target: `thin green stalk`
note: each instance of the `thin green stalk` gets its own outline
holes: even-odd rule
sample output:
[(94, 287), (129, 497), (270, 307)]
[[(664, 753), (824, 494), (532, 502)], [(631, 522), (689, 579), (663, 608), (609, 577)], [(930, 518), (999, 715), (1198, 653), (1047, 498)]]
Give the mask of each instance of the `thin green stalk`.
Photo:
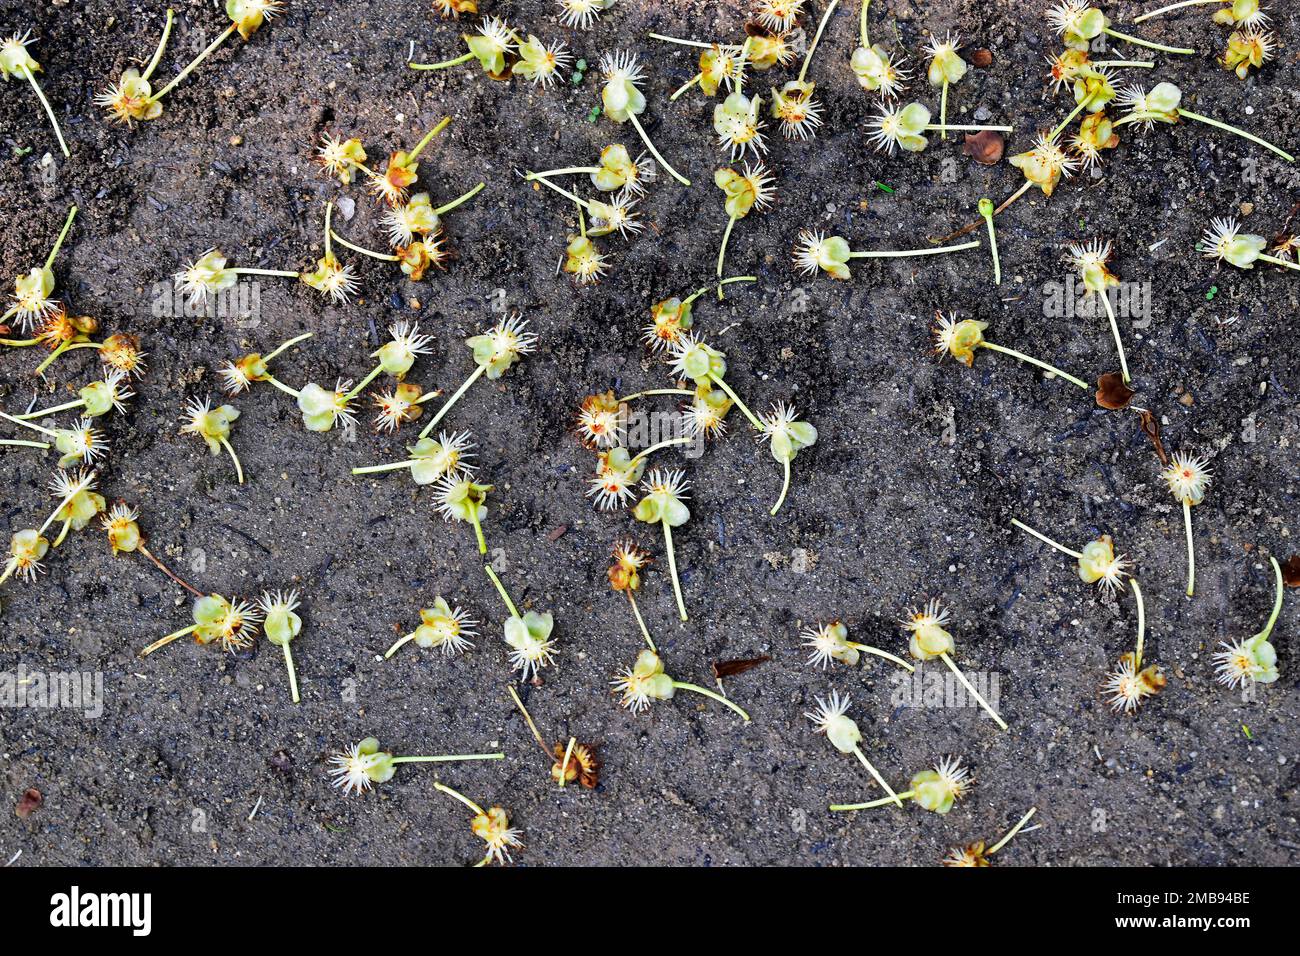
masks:
[(407, 163), (415, 161), (431, 140), (451, 123), (451, 117), (445, 117), (435, 125), (407, 155)]
[(494, 753), (421, 756), (396, 756), (392, 758), (392, 764), (448, 762), (492, 760), (504, 760), (506, 755), (502, 752), (492, 752)]
[(1194, 120), (1237, 135), (1266, 148), (1290, 162), (1296, 161), (1294, 156), (1269, 142), (1259, 137), (1238, 128), (1185, 109), (1179, 108), (1177, 111), (1180, 117)]
[(1217, 4), (1221, 6), (1226, 3), (1230, 4), (1231, 0), (1181, 0), (1141, 15), (1135, 18), (1133, 22), (1137, 24), (1160, 15), (1180, 9), (1198, 5), (1206, 5)]
[(1145, 625), (1145, 606), (1141, 590), (1136, 578), (1130, 576), (1129, 582), (1133, 588), (1137, 613), (1137, 633), (1134, 664), (1135, 670), (1140, 670), (1144, 651)]
[(291, 690), (292, 701), (296, 704), (300, 703), (300, 697), (296, 674), (289, 641), (287, 640), (282, 643), (282, 647)]
[(673, 680), (671, 685), (676, 689), (690, 691), (707, 697), (725, 705), (740, 715), (747, 724), (751, 719), (745, 710), (724, 696), (694, 684)]
[(670, 573), (681, 620), (687, 621), (688, 617), (683, 598), (676, 564), (671, 527), (665, 519), (662, 524), (665, 540), (665, 546), (668, 556)]
[(648, 646), (651, 651), (657, 653), (657, 649), (636, 603), (631, 589), (624, 591), (631, 606), (633, 613)]
[(348, 249), (359, 254), (382, 261), (395, 262), (399, 261), (399, 257), (392, 254), (377, 252), (354, 244), (348, 241), (331, 230), (332, 239)]
[(237, 455), (232, 446), (226, 438), (220, 438), (220, 443), (228, 453), (234, 463), (237, 474), (238, 483), (242, 485), (244, 482), (244, 476), (241, 463)]
[(50, 444), (44, 442), (16, 439), (0, 439), (0, 445), (8, 446), (37, 448), (47, 450), (51, 447)]
[(649, 151), (658, 163), (676, 180), (683, 185), (689, 187), (692, 183), (681, 174), (665, 160), (656, 148), (639, 122), (635, 113), (628, 112), (628, 117)]
[(1276, 558), (1270, 555), (1270, 561), (1274, 570), (1276, 594), (1273, 609), (1264, 629), (1257, 635), (1267, 640), (1273, 629), (1279, 617), (1281, 611), (1283, 600), (1284, 582), (1281, 568)]
[(868, 12), (871, 0), (863, 0), (861, 6), (859, 27), (860, 29), (860, 44), (863, 48), (870, 49), (870, 44), (868, 26)]
[(521, 617), (515, 604), (509, 595), (493, 568), (489, 565), (484, 565), (484, 570), (492, 581), (496, 588), (500, 596), (514, 618), (519, 618)]
[(430, 71), (454, 67), (468, 62), (474, 58), (473, 51), (456, 58), (431, 64), (414, 63), (408, 62), (408, 68), (415, 70)]
[(1000, 260), (994, 221), (994, 209), (992, 201), (987, 198), (982, 198), (979, 202), (978, 206), (981, 216), (985, 219), (990, 243), (995, 285), (1000, 285), (1002, 280), (1000, 265)]
[(69, 232), (78, 212), (78, 207), (74, 204), (70, 208), (65, 219), (65, 222), (47, 258), (44, 268), (47, 270), (51, 269), (60, 250)]
[(903, 806), (901, 798), (890, 786), (887, 782), (866, 757), (860, 748), (855, 744), (853, 750), (854, 753), (875, 780), (890, 796), (890, 800), (900, 808)]
[(159, 101), (181, 82), (199, 65), (235, 32), (237, 25), (233, 23), (224, 31), (174, 78), (159, 91), (152, 96), (152, 101)]
[(28, 79), (45, 111), (54, 130), (62, 153), (66, 158), (70, 158), (70, 152), (66, 143), (54, 112), (30, 68), (24, 65), (20, 68), (24, 76)]
[(1102, 32), (1114, 38), (1136, 45), (1172, 54), (1195, 55), (1197, 51), (1193, 49), (1171, 47), (1145, 40), (1105, 27)]
[(710, 374), (709, 379), (726, 393), (736, 406), (740, 408), (753, 427), (760, 432), (764, 431), (762, 423), (752, 412), (724, 380), (721, 376)]
[(1100, 295), (1107, 313), (1121, 364), (1122, 375), (1125, 385), (1131, 381), (1124, 348), (1115, 313), (1107, 292), (1103, 291)]
[(993, 709), (961, 671), (946, 652), (939, 655), (945, 664), (949, 667), (966, 689), (980, 705), (995, 721), (1003, 731), (1008, 731), (1008, 726), (1005, 722)]
[(484, 810), (478, 804), (459, 792), (439, 782), (434, 782), (435, 789), (447, 794), (462, 803), (470, 809), (477, 815), (484, 815)]
[(1013, 518), (1010, 523), (1022, 530), (1035, 537), (1059, 551), (1077, 560), (1081, 560), (1083, 556), (1080, 552), (1071, 549), (1052, 539), (1017, 519)]
[(799, 83), (804, 82), (809, 65), (829, 19), (839, 0), (831, 0), (822, 17), (817, 30), (805, 56), (798, 78)]
[[(844, 812), (871, 809), (887, 805), (896, 802), (893, 798), (887, 797), (865, 803), (830, 805), (829, 810), (833, 812)], [(914, 791), (910, 790), (897, 794), (898, 799), (903, 800), (912, 799), (916, 796)]]
[(774, 516), (778, 513), (786, 498), (789, 489), (791, 477), (791, 466), (789, 458), (782, 458), (783, 472), (783, 481), (780, 493), (776, 502), (770, 510), (770, 515)]
[(915, 667), (906, 661), (894, 655), (872, 646), (854, 642), (847, 642), (850, 647), (860, 652), (877, 656), (890, 661), (905, 669), (910, 673), (914, 673)]
[(1015, 350), (986, 341), (982, 341), (979, 345), (1013, 357), (1019, 360), (1042, 368), (1068, 381), (1086, 391), (1091, 390), (1087, 383), (1047, 363)]
[(485, 183), (481, 181), (479, 183), (461, 196), (442, 206), (434, 210), (434, 215), (440, 216), (458, 207), (472, 198), (485, 188)]
[(306, 332), (283, 343), (270, 353), (262, 357), (264, 362), (269, 362), (282, 353), (293, 346), (312, 337), (314, 332)]
[(424, 438), (429, 434), (476, 380), (487, 370), (488, 366), (486, 363), (478, 366), (462, 385), (443, 405), (438, 412), (419, 434), (419, 438)]
[(985, 853), (986, 856), (991, 856), (1005, 846), (1024, 826), (1036, 812), (1036, 807), (1032, 807), (1025, 815), (1007, 834)]
[(1185, 522), (1186, 541), (1188, 554), (1188, 577), (1186, 591), (1186, 595), (1190, 598), (1194, 596), (1195, 586), (1195, 551), (1191, 520), (1191, 502), (1185, 498), (1182, 503)]
[(894, 258), (935, 255), (960, 251), (978, 247), (982, 244), (977, 240), (953, 246), (945, 246), (934, 248), (892, 251), (853, 251), (849, 253), (849, 258)]
[(147, 81), (153, 73), (159, 64), (169, 38), (174, 19), (174, 11), (169, 8), (166, 12), (166, 20), (159, 44), (156, 50), (144, 71), (141, 75), (141, 79)]

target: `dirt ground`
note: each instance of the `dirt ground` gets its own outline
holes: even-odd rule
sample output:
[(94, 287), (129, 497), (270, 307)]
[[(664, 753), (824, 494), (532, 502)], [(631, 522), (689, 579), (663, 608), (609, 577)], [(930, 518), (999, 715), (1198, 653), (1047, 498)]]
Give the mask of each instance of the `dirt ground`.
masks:
[[(0, 861), (18, 864), (456, 864), (480, 857), (464, 808), (432, 789), (436, 778), (508, 811), (526, 842), (524, 865), (935, 865), (950, 846), (998, 836), (1032, 804), (1038, 825), (998, 855), (1004, 865), (1289, 864), (1300, 850), (1294, 590), (1274, 633), (1282, 679), (1246, 699), (1213, 683), (1217, 642), (1257, 632), (1274, 600), (1266, 554), (1293, 555), (1300, 480), (1296, 275), (1270, 266), (1243, 273), (1202, 258), (1194, 247), (1211, 217), (1243, 214), (1250, 233), (1281, 234), (1300, 195), (1300, 171), (1248, 142), (1193, 124), (1125, 135), (1101, 169), (1020, 201), (997, 220), (1005, 282), (993, 286), (987, 249), (938, 258), (856, 262), (851, 283), (795, 274), (789, 256), (801, 227), (842, 234), (857, 248), (914, 248), (971, 220), (979, 197), (1004, 198), (1023, 181), (1013, 167), (978, 165), (935, 135), (926, 153), (884, 157), (867, 146), (865, 125), (878, 109), (849, 72), (858, 6), (840, 4), (810, 68), (827, 124), (811, 143), (769, 136), (778, 203), (736, 225), (728, 267), (760, 281), (696, 303), (696, 328), (729, 357), (729, 381), (756, 410), (789, 399), (821, 434), (797, 460), (789, 503), (770, 519), (781, 470), (733, 411), (728, 432), (688, 469), (693, 519), (675, 534), (690, 622), (678, 624), (659, 533), (623, 512), (596, 512), (583, 493), (595, 461), (570, 430), (583, 394), (671, 385), (667, 368), (638, 342), (651, 302), (708, 284), (724, 223), (709, 98), (667, 96), (695, 72), (696, 53), (645, 38), (648, 29), (702, 40), (740, 37), (740, 4), (621, 2), (585, 34), (562, 28), (551, 0), (483, 1), (483, 10), (548, 39), (564, 37), (590, 65), (584, 81), (547, 92), (486, 79), (476, 66), (418, 74), (402, 64), (460, 55), (459, 27), (412, 0), (296, 3), (246, 43), (230, 41), (168, 99), (163, 117), (130, 130), (107, 122), (91, 97), (155, 48), (164, 4), (0, 0), (4, 33), (32, 29), (43, 82), (73, 151), (65, 163), (27, 85), (0, 86), (0, 270), (5, 284), (44, 258), (71, 202), (82, 210), (55, 272), (70, 309), (143, 338), (150, 368), (126, 414), (105, 421), (113, 449), (101, 476), (104, 495), (138, 504), (152, 548), (202, 589), (253, 598), (265, 588), (300, 588), (305, 631), (294, 644), (304, 700), (291, 704), (278, 647), (231, 655), (184, 641), (141, 661), (140, 647), (190, 622), (188, 597), (137, 555), (112, 557), (102, 532), (89, 528), (52, 552), (38, 584), (4, 584), (0, 670), (103, 672), (103, 716), (30, 708), (0, 710), (0, 789), (11, 808), (33, 787), (44, 800), (30, 816), (0, 812)], [(247, 485), (176, 423), (187, 398), (219, 392), (219, 363), (312, 331), (274, 370), (291, 385), (361, 377), (388, 323), (415, 319), (437, 342), (409, 379), (452, 391), (474, 367), (462, 340), (499, 318), (502, 305), (530, 320), (541, 348), (497, 383), (477, 383), (447, 421), (475, 433), (482, 476), (496, 486), (484, 531), (517, 601), (555, 616), (559, 656), (540, 685), (519, 687), (544, 734), (596, 742), (604, 765), (598, 790), (559, 789), (509, 698), (503, 607), (480, 568), (469, 526), (443, 524), (430, 493), (401, 475), (352, 478), (350, 466), (395, 460), (415, 433), (307, 433), (291, 398), (264, 385), (233, 400)], [(215, 244), (239, 266), (308, 269), (320, 254), (323, 203), (344, 194), (356, 202), (338, 231), (374, 249), (385, 245), (378, 208), (359, 183), (343, 189), (310, 162), (320, 132), (360, 136), (375, 164), (446, 116), (454, 121), (421, 159), (421, 184), (443, 202), (482, 179), (487, 189), (446, 219), (457, 261), (415, 285), (389, 265), (342, 253), (362, 274), (363, 295), (339, 308), (291, 279), (260, 282), (261, 323), (157, 313), (155, 285)], [(989, 322), (988, 336), (1092, 379), (1117, 367), (1105, 318), (1061, 316), (1048, 300), (1068, 275), (1061, 244), (1098, 236), (1115, 242), (1114, 272), (1151, 289), (1150, 323), (1122, 323), (1141, 405), (1161, 416), (1166, 447), (1210, 455), (1216, 482), (1195, 514), (1199, 591), (1186, 599), (1182, 517), (1134, 414), (1101, 411), (1081, 391), (989, 352), (971, 370), (926, 354), (936, 308)], [(1034, 2), (876, 0), (872, 37), (923, 62), (927, 35), (954, 31), (993, 58), (951, 90), (950, 122), (1013, 125), (1008, 157), (1062, 119), (1074, 103), (1044, 86), (1045, 57), (1061, 47)], [(609, 142), (638, 149), (634, 130), (588, 114), (599, 99), (597, 56), (617, 47), (639, 51), (647, 68), (645, 128), (693, 188), (662, 178), (642, 205), (651, 228), (632, 242), (604, 241), (615, 269), (599, 286), (577, 288), (555, 270), (575, 221), (571, 203), (524, 186), (514, 170), (586, 164)], [(1279, 57), (1244, 83), (1213, 62), (1228, 33), (1198, 9), (1128, 28), (1144, 3), (1109, 3), (1115, 26), (1201, 55), (1151, 54), (1158, 69), (1125, 72), (1126, 82), (1178, 82), (1186, 106), (1295, 148), (1300, 12), (1272, 3)], [(906, 706), (894, 666), (876, 659), (823, 672), (805, 663), (801, 626), (842, 617), (856, 639), (905, 653), (896, 617), (931, 596), (950, 603), (962, 666), (997, 681), (1006, 734), (970, 707)], [(711, 662), (769, 654), (773, 660), (726, 683), (753, 723), (686, 693), (636, 716), (618, 707), (608, 682), (642, 647), (626, 602), (605, 583), (610, 544), (629, 533), (655, 556), (639, 603), (675, 677), (712, 687)], [(1133, 642), (1133, 604), (1080, 584), (1069, 560), (1008, 527), (1016, 516), (1076, 547), (1104, 532), (1134, 561), (1148, 601), (1148, 652), (1170, 684), (1135, 717), (1114, 716), (1098, 696), (1102, 675)], [(803, 713), (833, 689), (851, 696), (867, 754), (896, 787), (946, 753), (965, 757), (978, 786), (946, 817), (911, 808), (832, 815), (826, 805), (880, 795), (860, 765), (814, 734)], [(505, 762), (410, 767), (363, 798), (341, 796), (325, 774), (328, 754), (372, 733), (397, 754), (506, 751)], [(36, 380), (34, 349), (0, 353), (0, 408), (54, 404), (99, 373), (93, 351), (73, 352)], [(387, 662), (377, 657), (439, 593), (484, 621), (475, 649), (454, 659), (408, 647)], [(5, 535), (44, 518), (55, 454), (11, 447), (0, 452)], [(178, 22), (158, 76), (168, 78), (228, 22), (211, 1), (173, 0)], [(938, 106), (922, 75), (907, 96)]]

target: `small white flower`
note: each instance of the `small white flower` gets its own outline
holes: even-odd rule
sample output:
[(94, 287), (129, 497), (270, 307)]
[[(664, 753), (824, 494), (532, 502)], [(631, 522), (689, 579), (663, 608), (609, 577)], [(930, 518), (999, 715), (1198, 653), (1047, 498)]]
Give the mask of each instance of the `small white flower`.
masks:
[(385, 753), (362, 754), (360, 744), (354, 744), (350, 749), (331, 756), (329, 762), (332, 766), (329, 773), (333, 778), (333, 786), (342, 788), (345, 795), (355, 792), (361, 794), (369, 791), (374, 787), (369, 771), (389, 758)]
[(1208, 460), (1188, 453), (1178, 452), (1173, 455), (1169, 464), (1162, 474), (1167, 483), (1171, 493), (1180, 503), (1184, 501), (1194, 505), (1201, 503), (1212, 480), (1212, 473), (1208, 466)]

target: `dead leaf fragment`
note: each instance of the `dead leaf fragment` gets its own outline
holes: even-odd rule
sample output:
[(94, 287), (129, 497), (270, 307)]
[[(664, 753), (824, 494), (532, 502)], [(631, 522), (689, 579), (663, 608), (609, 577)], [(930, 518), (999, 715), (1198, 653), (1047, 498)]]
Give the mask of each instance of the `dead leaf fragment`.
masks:
[(1098, 378), (1097, 389), (1095, 395), (1096, 402), (1100, 407), (1111, 410), (1120, 410), (1127, 407), (1136, 393), (1125, 383), (1121, 374), (1113, 372), (1103, 374)]
[(16, 806), (15, 813), (21, 819), (26, 819), (42, 805), (43, 799), (41, 792), (34, 788), (30, 788), (24, 792)]
[(981, 164), (992, 166), (1000, 162), (1004, 154), (1005, 142), (1001, 134), (992, 130), (985, 130), (972, 134), (966, 134), (962, 152)]
[(720, 680), (726, 677), (734, 676), (754, 668), (770, 660), (770, 656), (764, 655), (756, 658), (722, 661), (715, 661), (712, 665), (715, 679)]
[(1282, 566), (1284, 584), (1289, 587), (1300, 587), (1300, 553), (1289, 558)]

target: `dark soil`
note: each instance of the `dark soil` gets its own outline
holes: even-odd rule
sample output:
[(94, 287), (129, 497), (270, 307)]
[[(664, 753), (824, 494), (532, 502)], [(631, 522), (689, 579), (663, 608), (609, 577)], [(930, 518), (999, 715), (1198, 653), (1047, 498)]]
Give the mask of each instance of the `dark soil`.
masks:
[[(82, 210), (55, 272), (69, 308), (143, 337), (151, 365), (126, 416), (113, 416), (102, 492), (138, 504), (152, 548), (203, 589), (253, 598), (265, 588), (300, 588), (306, 628), (295, 644), (304, 702), (291, 705), (278, 647), (233, 655), (183, 642), (142, 661), (138, 649), (189, 622), (189, 598), (138, 556), (112, 557), (101, 532), (87, 528), (52, 553), (39, 583), (4, 585), (0, 670), (102, 671), (104, 715), (30, 709), (0, 711), (0, 791), (13, 807), (34, 787), (44, 802), (26, 818), (0, 812), (0, 863), (23, 851), (18, 864), (453, 863), (478, 859), (465, 810), (431, 788), (436, 778), (509, 811), (528, 845), (516, 860), (533, 864), (935, 864), (950, 846), (999, 835), (1033, 804), (1039, 825), (998, 856), (1003, 864), (1284, 864), (1297, 859), (1295, 592), (1274, 632), (1282, 678), (1246, 700), (1212, 681), (1217, 642), (1257, 632), (1274, 598), (1266, 554), (1292, 555), (1300, 489), (1296, 275), (1269, 266), (1244, 273), (1202, 258), (1194, 247), (1211, 217), (1249, 213), (1247, 231), (1278, 235), (1299, 199), (1300, 171), (1245, 141), (1192, 124), (1126, 135), (1102, 170), (1022, 200), (998, 220), (1005, 283), (992, 286), (987, 252), (856, 264), (851, 283), (795, 275), (789, 253), (803, 226), (844, 235), (857, 248), (915, 248), (972, 220), (979, 197), (1004, 198), (1022, 182), (1015, 168), (979, 166), (936, 136), (922, 155), (880, 156), (865, 141), (875, 107), (846, 66), (858, 31), (856, 3), (837, 10), (811, 69), (827, 124), (812, 143), (770, 138), (779, 202), (736, 225), (728, 265), (761, 281), (698, 301), (696, 327), (729, 356), (729, 380), (755, 409), (791, 399), (822, 437), (796, 460), (790, 501), (770, 519), (781, 470), (733, 411), (729, 432), (688, 468), (694, 518), (675, 535), (691, 622), (678, 625), (659, 534), (624, 512), (595, 513), (583, 493), (595, 459), (570, 433), (583, 394), (669, 385), (665, 367), (638, 343), (651, 302), (707, 284), (724, 224), (709, 101), (696, 89), (670, 105), (667, 95), (695, 72), (695, 53), (643, 38), (647, 29), (704, 39), (740, 36), (738, 5), (621, 3), (586, 34), (563, 30), (550, 0), (484, 1), (483, 9), (549, 39), (565, 35), (592, 70), (581, 84), (547, 92), (486, 79), (476, 67), (416, 74), (402, 63), (459, 55), (461, 27), (408, 0), (297, 4), (246, 43), (231, 41), (170, 97), (163, 117), (130, 130), (107, 122), (91, 97), (155, 48), (164, 4), (0, 0), (5, 33), (27, 29), (74, 156), (65, 163), (28, 86), (0, 86), (0, 269), (5, 283), (43, 259), (71, 202)], [(310, 329), (317, 334), (275, 365), (291, 385), (361, 377), (388, 323), (415, 318), (439, 343), (410, 379), (452, 391), (473, 368), (462, 339), (499, 318), (497, 288), (541, 337), (540, 349), (497, 383), (475, 385), (447, 422), (475, 432), (483, 475), (496, 486), (485, 531), (519, 603), (555, 614), (560, 656), (540, 685), (520, 687), (544, 734), (595, 741), (605, 765), (599, 790), (558, 789), (508, 696), (502, 605), (481, 570), (470, 530), (437, 517), (431, 493), (400, 475), (353, 479), (350, 466), (396, 459), (414, 434), (306, 433), (291, 398), (264, 385), (238, 398), (234, 437), (249, 483), (176, 425), (186, 398), (219, 392), (218, 365)], [(320, 132), (360, 136), (377, 165), (446, 116), (454, 121), (422, 158), (420, 183), (443, 202), (483, 179), (487, 190), (447, 219), (458, 260), (420, 285), (358, 256), (365, 294), (341, 308), (289, 279), (261, 282), (262, 324), (154, 315), (154, 286), (214, 244), (241, 266), (308, 269), (320, 253), (323, 202), (346, 193), (357, 210), (338, 230), (373, 249), (384, 245), (378, 209), (359, 183), (342, 190), (310, 161)], [(1152, 284), (1150, 327), (1123, 326), (1141, 404), (1161, 416), (1166, 446), (1211, 455), (1216, 483), (1195, 514), (1200, 590), (1186, 600), (1181, 516), (1134, 414), (1101, 411), (1079, 390), (988, 352), (970, 369), (928, 358), (930, 317), (939, 308), (990, 322), (988, 336), (1091, 378), (1117, 367), (1106, 320), (1047, 315), (1048, 284), (1066, 281), (1062, 242), (1108, 237), (1122, 279)], [(571, 203), (525, 187), (514, 170), (586, 164), (611, 141), (638, 151), (634, 130), (587, 117), (599, 96), (596, 57), (618, 46), (640, 51), (648, 70), (646, 125), (662, 152), (696, 183), (687, 191), (663, 176), (643, 206), (652, 228), (634, 242), (606, 241), (616, 268), (598, 287), (576, 288), (555, 270), (574, 222)], [(951, 91), (951, 121), (1013, 124), (1008, 157), (1072, 108), (1042, 82), (1057, 40), (1032, 3), (876, 0), (872, 36), (922, 63), (927, 34), (956, 31), (993, 58)], [(903, 653), (895, 618), (932, 595), (952, 605), (959, 660), (972, 674), (998, 674), (1005, 734), (971, 708), (899, 707), (893, 667), (882, 661), (824, 672), (805, 665), (800, 626), (842, 617), (858, 639)], [(1129, 30), (1203, 52), (1125, 74), (1126, 82), (1177, 81), (1188, 106), (1296, 148), (1298, 12), (1277, 2), (1278, 59), (1243, 83), (1213, 62), (1228, 33), (1196, 9)], [(605, 584), (609, 545), (630, 532), (656, 556), (639, 600), (674, 677), (712, 686), (711, 661), (769, 655), (773, 660), (726, 683), (753, 723), (685, 693), (638, 716), (619, 708), (607, 684), (642, 646), (625, 601)], [(1076, 547), (1104, 532), (1135, 562), (1148, 599), (1149, 651), (1170, 684), (1135, 717), (1115, 717), (1098, 697), (1102, 675), (1133, 642), (1133, 606), (1080, 584), (1068, 560), (1008, 528), (1018, 516)], [(896, 786), (946, 753), (965, 756), (978, 788), (945, 818), (913, 809), (831, 815), (826, 804), (880, 795), (857, 762), (834, 752), (801, 715), (832, 689), (851, 696), (868, 755)], [(398, 754), (507, 751), (505, 762), (409, 768), (361, 800), (330, 789), (326, 755), (372, 733)], [(4, 410), (57, 403), (99, 372), (92, 351), (74, 352), (36, 381), (33, 349), (0, 354)], [(407, 647), (389, 662), (376, 659), (439, 593), (485, 621), (475, 649), (453, 660)], [(43, 519), (54, 453), (4, 449), (5, 534)], [(178, 22), (158, 77), (169, 77), (228, 22), (212, 2), (173, 0)], [(1144, 5), (1125, 1), (1106, 10), (1122, 30)], [(909, 93), (937, 110), (938, 95), (921, 81)], [(760, 75), (759, 90), (794, 75), (792, 70)]]

